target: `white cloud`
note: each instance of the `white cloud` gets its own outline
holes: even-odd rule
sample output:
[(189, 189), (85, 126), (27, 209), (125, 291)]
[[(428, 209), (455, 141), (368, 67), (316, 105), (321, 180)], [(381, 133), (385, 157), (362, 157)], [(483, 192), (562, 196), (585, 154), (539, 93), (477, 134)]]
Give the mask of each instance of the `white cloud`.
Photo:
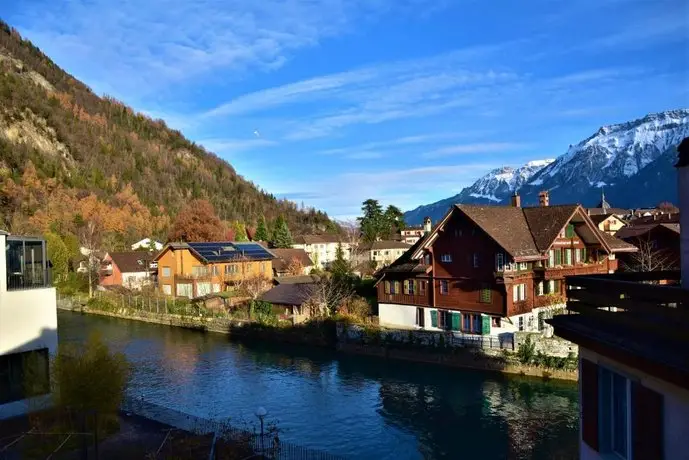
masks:
[[(58, 61), (82, 78), (119, 94), (152, 92), (172, 83), (185, 81), (225, 69), (240, 71), (247, 69), (271, 70), (283, 65), (297, 49), (316, 46), (322, 39), (348, 33), (362, 16), (369, 19), (398, 10), (404, 15), (425, 7), (417, 2), (385, 0), (373, 2), (362, 0), (206, 0), (71, 0), (66, 2), (23, 2), (19, 22), (20, 30)], [(210, 75), (219, 80), (220, 75)]]
[(219, 154), (230, 154), (236, 152), (251, 150), (276, 146), (278, 143), (274, 141), (265, 139), (217, 139), (204, 139), (197, 141), (198, 144), (203, 146), (207, 150)]

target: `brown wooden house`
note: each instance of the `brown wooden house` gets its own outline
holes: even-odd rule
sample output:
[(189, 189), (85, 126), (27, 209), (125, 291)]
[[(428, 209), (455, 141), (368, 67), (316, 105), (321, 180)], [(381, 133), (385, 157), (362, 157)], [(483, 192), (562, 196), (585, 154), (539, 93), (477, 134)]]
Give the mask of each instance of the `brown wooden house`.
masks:
[(521, 207), (519, 196), (514, 196), (512, 206), (495, 206), (455, 205), (437, 225), (391, 266), (383, 270), (377, 285), (380, 323), (389, 325), (437, 330), (447, 329), (478, 334), (495, 334), (520, 330), (539, 330), (543, 325), (546, 309), (563, 303), (564, 277), (569, 275), (611, 273), (617, 270), (616, 253), (634, 251), (635, 247), (600, 231), (580, 205)]

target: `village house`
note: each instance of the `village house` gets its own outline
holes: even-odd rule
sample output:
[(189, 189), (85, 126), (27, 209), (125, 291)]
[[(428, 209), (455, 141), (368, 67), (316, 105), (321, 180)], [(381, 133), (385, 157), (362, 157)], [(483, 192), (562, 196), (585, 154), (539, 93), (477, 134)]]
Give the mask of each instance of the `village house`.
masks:
[(257, 243), (249, 242), (231, 242), (208, 242), (168, 243), (154, 260), (158, 265), (158, 284), (160, 292), (165, 295), (172, 295), (192, 298), (226, 290), (230, 287), (255, 279), (263, 278), (267, 281), (273, 277), (272, 261), (275, 257), (272, 252)]
[(102, 286), (120, 286), (130, 289), (139, 290), (145, 286), (154, 283), (156, 272), (151, 266), (154, 257), (149, 253), (142, 251), (131, 251), (129, 252), (115, 252), (107, 253), (101, 263), (99, 284)]
[[(47, 256), (47, 247), (45, 239), (12, 235), (0, 230), (0, 419), (21, 415), (32, 409), (40, 409), (50, 402), (50, 355), (57, 350), (57, 319), (56, 290), (52, 285), (50, 265)], [(32, 372), (36, 385), (29, 394), (24, 377), (29, 372), (26, 367), (35, 363)]]
[(657, 222), (655, 223), (645, 223), (630, 225), (617, 232), (617, 237), (639, 248), (637, 253), (627, 254), (620, 256), (620, 269), (627, 271), (648, 271), (677, 270), (680, 266), (680, 223), (663, 223)]
[[(677, 165), (681, 215), (681, 272), (626, 273), (604, 276), (575, 276), (567, 278), (568, 292), (567, 309), (576, 314), (554, 316), (550, 321), (557, 335), (579, 345), (580, 442), (579, 455), (582, 460), (623, 459), (648, 460), (689, 458), (686, 446), (686, 435), (689, 431), (689, 300), (689, 138), (685, 138), (680, 145)], [(660, 281), (677, 283), (681, 278), (681, 287), (650, 283)]]
[(351, 245), (347, 242), (342, 241), (342, 237), (336, 235), (327, 234), (323, 235), (304, 235), (295, 237), (292, 247), (296, 249), (303, 249), (308, 255), (313, 262), (314, 266), (320, 269), (326, 269), (332, 262), (336, 260), (338, 245), (342, 246), (344, 258), (349, 261), (350, 255), (350, 249)]
[(273, 248), (270, 250), (276, 257), (272, 264), (274, 277), (277, 277), (290, 275), (294, 276), (301, 275), (308, 275), (312, 270), (314, 265), (308, 254), (303, 249), (287, 248)]
[(521, 208), (519, 195), (514, 195), (511, 206), (495, 206), (455, 205), (434, 229), (427, 223), (425, 236), (392, 265), (383, 270), (377, 283), (380, 324), (431, 330), (451, 330), (474, 334), (497, 334), (518, 331), (538, 331), (543, 329), (548, 310), (556, 306), (563, 307), (564, 277), (568, 275), (610, 273), (617, 270), (617, 253), (637, 250), (631, 245), (599, 231), (584, 209), (580, 205), (549, 206), (547, 195), (542, 195), (541, 206)]
[(361, 243), (356, 249), (355, 260), (356, 266), (365, 269), (369, 269), (375, 271), (391, 264), (413, 246), (402, 241), (388, 240), (382, 240), (369, 243)]
[[(604, 215), (614, 215), (622, 219), (625, 216), (630, 215), (631, 211), (627, 209), (620, 208), (616, 208), (612, 207), (608, 201), (606, 200), (604, 191), (602, 189), (601, 194), (601, 200), (597, 207), (591, 208), (587, 208), (586, 211), (589, 216)], [(549, 192), (540, 192), (546, 194)], [(540, 202), (543, 198), (541, 197)]]
[(400, 230), (401, 241), (407, 244), (412, 245), (416, 243), (424, 234), (424, 229), (423, 225), (419, 226), (411, 226), (404, 229)]
[(590, 216), (592, 222), (597, 226), (599, 230), (606, 233), (610, 235), (615, 235), (621, 229), (627, 225), (621, 218), (614, 214), (595, 214)]
[(269, 290), (261, 295), (258, 299), (272, 304), (272, 311), (282, 320), (287, 320), (292, 322), (292, 324), (297, 324), (306, 321), (311, 317), (312, 313), (311, 309), (308, 304), (314, 300), (315, 293), (318, 288), (317, 282), (312, 280), (304, 282), (293, 282), (282, 284), (277, 284)]

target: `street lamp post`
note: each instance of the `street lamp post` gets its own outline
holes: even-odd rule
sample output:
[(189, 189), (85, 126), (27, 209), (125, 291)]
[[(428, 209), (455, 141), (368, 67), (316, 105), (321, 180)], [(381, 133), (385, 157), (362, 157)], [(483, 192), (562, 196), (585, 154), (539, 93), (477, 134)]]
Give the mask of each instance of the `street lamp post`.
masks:
[(268, 413), (264, 407), (261, 406), (256, 409), (255, 415), (259, 418), (260, 422), (260, 444), (261, 454), (265, 453), (264, 452), (264, 420)]

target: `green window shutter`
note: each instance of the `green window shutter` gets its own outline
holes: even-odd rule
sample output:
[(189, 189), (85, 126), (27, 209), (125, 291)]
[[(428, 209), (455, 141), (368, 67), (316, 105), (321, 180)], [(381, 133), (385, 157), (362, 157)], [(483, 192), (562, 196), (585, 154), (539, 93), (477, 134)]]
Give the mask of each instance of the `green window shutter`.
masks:
[(560, 248), (554, 250), (555, 258), (555, 265), (561, 265), (562, 261), (562, 252)]
[(565, 234), (567, 238), (574, 238), (575, 235), (574, 228), (573, 224), (568, 224), (566, 227), (566, 229)]
[(586, 261), (587, 263), (587, 250), (585, 247), (581, 249), (581, 261), (585, 263)]
[(437, 327), (438, 325), (438, 314), (437, 310), (432, 310), (430, 311), (431, 319), (431, 326), (433, 327)]
[(490, 335), (491, 327), (491, 317), (487, 315), (482, 314), (481, 317), (481, 334), (484, 335)]
[(457, 331), (461, 329), (461, 314), (457, 312), (453, 312), (451, 313), (452, 317), (452, 330), (457, 330)]

